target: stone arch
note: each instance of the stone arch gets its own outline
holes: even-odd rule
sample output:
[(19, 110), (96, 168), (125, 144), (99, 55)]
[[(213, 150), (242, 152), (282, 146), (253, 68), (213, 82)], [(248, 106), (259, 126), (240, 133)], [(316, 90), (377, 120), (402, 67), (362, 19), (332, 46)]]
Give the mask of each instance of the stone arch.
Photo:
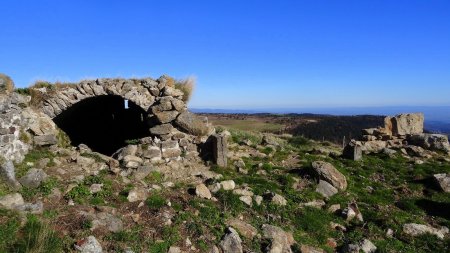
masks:
[(208, 124), (206, 119), (202, 119), (187, 110), (186, 104), (183, 100), (183, 92), (175, 88), (169, 77), (163, 76), (155, 80), (150, 78), (138, 79), (115, 79), (109, 78), (83, 81), (72, 85), (61, 85), (51, 88), (34, 88), (41, 98), (38, 104), (39, 109), (54, 120), (60, 115), (86, 100), (112, 96), (120, 97), (138, 106), (145, 114), (145, 118), (149, 127), (147, 136), (140, 139), (146, 150), (142, 150), (141, 156), (150, 159), (158, 158), (169, 159), (177, 159), (180, 155), (198, 151), (197, 145), (205, 142), (207, 138), (213, 131), (212, 125)]

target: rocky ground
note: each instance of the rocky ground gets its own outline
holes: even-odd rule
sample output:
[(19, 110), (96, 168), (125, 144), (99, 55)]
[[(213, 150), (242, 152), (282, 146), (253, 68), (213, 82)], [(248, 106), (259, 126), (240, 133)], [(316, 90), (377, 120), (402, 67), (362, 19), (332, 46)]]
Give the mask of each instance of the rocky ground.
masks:
[(62, 147), (57, 145), (35, 149), (29, 152), (21, 164), (13, 164), (20, 188), (16, 190), (4, 183), (0, 183), (0, 252), (247, 252), (449, 252), (450, 238), (448, 234), (450, 225), (450, 160), (448, 154), (433, 151), (424, 156), (398, 149), (385, 149), (379, 153), (364, 155), (360, 162), (341, 158), (342, 149), (327, 142), (315, 142), (300, 137), (267, 135), (255, 132), (230, 130), (224, 132), (228, 140), (228, 163), (226, 167), (220, 167), (204, 162), (185, 159), (127, 170), (116, 160), (91, 151), (88, 147)]

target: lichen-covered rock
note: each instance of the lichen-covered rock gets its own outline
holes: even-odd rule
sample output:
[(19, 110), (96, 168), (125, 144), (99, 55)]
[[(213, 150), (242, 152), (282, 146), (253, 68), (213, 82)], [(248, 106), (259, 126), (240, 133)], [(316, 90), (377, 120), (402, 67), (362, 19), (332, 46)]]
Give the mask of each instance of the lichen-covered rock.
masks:
[(435, 235), (440, 239), (444, 239), (445, 235), (449, 233), (449, 229), (447, 227), (443, 227), (439, 229), (431, 227), (431, 226), (420, 224), (410, 223), (403, 225), (403, 232), (406, 234), (413, 236), (419, 236), (425, 234), (431, 234)]
[(323, 180), (319, 180), (319, 183), (316, 188), (316, 192), (320, 193), (323, 196), (327, 198), (328, 198), (338, 193), (338, 190), (329, 183), (328, 182)]
[(196, 195), (200, 197), (200, 198), (211, 199), (212, 196), (211, 193), (207, 187), (204, 184), (200, 184), (196, 186), (195, 191)]
[(127, 199), (129, 202), (144, 201), (147, 199), (148, 195), (148, 190), (147, 190), (143, 188), (133, 188), (128, 194)]
[(450, 193), (450, 174), (440, 173), (442, 174), (435, 174), (433, 177), (435, 181), (441, 190), (445, 192)]
[(10, 209), (15, 209), (15, 208), (24, 204), (24, 200), (21, 194), (17, 193), (12, 193), (14, 194), (11, 194), (0, 197), (0, 206), (1, 208)]
[(256, 228), (249, 224), (239, 219), (235, 218), (231, 218), (226, 221), (226, 224), (231, 227), (232, 227), (238, 231), (242, 236), (251, 240), (257, 235), (258, 231)]
[(376, 140), (372, 141), (368, 141), (362, 142), (361, 148), (362, 148), (363, 153), (367, 154), (372, 153), (380, 153), (383, 149), (387, 147), (387, 142), (385, 141), (379, 140)]
[(319, 178), (329, 183), (334, 187), (342, 191), (346, 190), (347, 188), (347, 181), (345, 176), (340, 172), (331, 164), (326, 162), (320, 161), (316, 161), (312, 163), (312, 166), (315, 172), (318, 176)]
[(409, 144), (419, 146), (425, 149), (439, 151), (450, 152), (450, 146), (449, 142), (448, 137), (447, 135), (439, 134), (418, 134), (410, 136), (407, 140)]
[(221, 186), (222, 189), (226, 191), (234, 190), (236, 186), (235, 182), (232, 180), (228, 180), (220, 182)]
[(291, 233), (288, 233), (278, 227), (266, 224), (265, 223), (262, 227), (263, 238), (268, 239), (272, 242), (271, 243), (268, 247), (267, 252), (274, 253), (290, 253), (292, 252), (291, 247), (295, 242), (295, 241)]
[(102, 247), (95, 237), (94, 236), (90, 236), (86, 238), (79, 241), (75, 244), (75, 249), (80, 252), (83, 253), (101, 253), (103, 252)]
[(186, 131), (190, 134), (198, 136), (202, 136), (207, 135), (210, 130), (210, 129), (206, 123), (197, 116), (189, 111), (185, 111), (180, 114), (175, 121), (176, 124), (182, 129)]
[(26, 175), (20, 178), (19, 181), (23, 186), (30, 188), (36, 188), (40, 186), (42, 182), (44, 182), (48, 177), (48, 175), (41, 169), (30, 169), (26, 174)]
[(14, 165), (12, 161), (6, 161), (5, 159), (3, 162), (1, 157), (0, 159), (0, 174), (1, 178), (3, 178), (8, 186), (15, 190), (19, 190), (21, 187), (20, 183), (17, 180), (15, 176), (15, 169)]
[(224, 253), (242, 253), (243, 251), (242, 245), (242, 241), (237, 232), (232, 228), (228, 228), (227, 234), (224, 236), (219, 245), (223, 252)]

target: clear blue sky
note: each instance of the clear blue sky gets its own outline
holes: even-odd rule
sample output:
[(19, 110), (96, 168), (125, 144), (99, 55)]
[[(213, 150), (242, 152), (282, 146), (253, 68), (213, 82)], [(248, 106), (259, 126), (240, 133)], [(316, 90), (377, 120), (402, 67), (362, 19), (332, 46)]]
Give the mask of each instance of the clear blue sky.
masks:
[(1, 2), (0, 29), (0, 71), (10, 75), (19, 87), (27, 86), (37, 79), (68, 81), (101, 77), (158, 77), (165, 73), (180, 78), (192, 75), (197, 76), (198, 84), (190, 108), (246, 108), (417, 105), (450, 105), (450, 0), (342, 1), (261, 1), (205, 1), (101, 1), (89, 0), (67, 1), (34, 1), (6, 0)]

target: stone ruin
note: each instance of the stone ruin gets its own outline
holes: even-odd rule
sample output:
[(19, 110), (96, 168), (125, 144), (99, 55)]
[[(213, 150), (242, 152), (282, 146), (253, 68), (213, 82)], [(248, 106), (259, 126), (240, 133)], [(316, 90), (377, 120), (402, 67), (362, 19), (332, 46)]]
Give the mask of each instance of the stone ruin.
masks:
[[(215, 130), (208, 122), (206, 117), (202, 118), (188, 111), (184, 98), (184, 93), (174, 85), (173, 79), (167, 76), (163, 76), (155, 80), (150, 78), (138, 79), (102, 79), (81, 81), (80, 83), (68, 85), (49, 85), (38, 88), (28, 88), (28, 94), (23, 95), (16, 92), (4, 91), (0, 92), (0, 154), (3, 161), (20, 163), (31, 148), (42, 146), (51, 146), (65, 141), (65, 133), (71, 139), (72, 145), (84, 149), (91, 149), (107, 156), (112, 156), (128, 169), (136, 168), (143, 164), (153, 164), (190, 159), (192, 160), (213, 159), (222, 166), (226, 166), (226, 157), (223, 153), (226, 149), (226, 140), (221, 136), (214, 134)], [(218, 150), (213, 151), (213, 145), (218, 146)]]
[(383, 152), (390, 154), (397, 152), (393, 149), (398, 149), (406, 155), (422, 157), (430, 157), (430, 152), (441, 152), (450, 154), (450, 146), (447, 135), (439, 134), (424, 133), (424, 113), (413, 113), (409, 114), (402, 114), (392, 117), (386, 117), (384, 121), (385, 123), (384, 127), (365, 129), (362, 130), (362, 140), (352, 140), (344, 149), (343, 156), (353, 160), (361, 160), (362, 154), (377, 153)]

